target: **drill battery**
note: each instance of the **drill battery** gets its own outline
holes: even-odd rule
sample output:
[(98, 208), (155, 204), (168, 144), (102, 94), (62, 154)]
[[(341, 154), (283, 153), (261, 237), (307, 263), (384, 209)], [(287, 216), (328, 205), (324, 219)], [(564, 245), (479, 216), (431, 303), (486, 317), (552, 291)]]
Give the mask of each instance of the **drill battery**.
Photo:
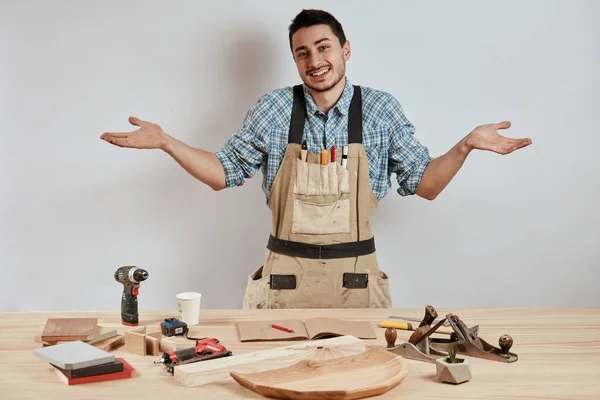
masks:
[(184, 335), (188, 332), (188, 327), (186, 323), (178, 320), (174, 318), (168, 318), (163, 321), (160, 325), (162, 334), (169, 337), (173, 336)]

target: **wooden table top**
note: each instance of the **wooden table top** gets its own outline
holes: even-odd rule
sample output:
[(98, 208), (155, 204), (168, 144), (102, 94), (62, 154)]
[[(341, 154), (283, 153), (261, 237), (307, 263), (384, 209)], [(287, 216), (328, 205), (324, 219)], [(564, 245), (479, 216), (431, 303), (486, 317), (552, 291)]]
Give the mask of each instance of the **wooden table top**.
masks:
[[(497, 346), (498, 338), (505, 333), (513, 336), (514, 344), (511, 350), (519, 356), (519, 361), (510, 364), (472, 358), (472, 380), (460, 385), (443, 384), (435, 380), (435, 365), (407, 359), (409, 374), (400, 384), (378, 398), (387, 399), (600, 399), (600, 308), (564, 308), (555, 309), (436, 309), (441, 317), (451, 312), (459, 316), (468, 326), (479, 325), (479, 336), (491, 344)], [(7, 399), (176, 399), (184, 396), (198, 398), (264, 398), (231, 380), (198, 387), (184, 387), (168, 374), (162, 364), (153, 364), (156, 356), (140, 356), (129, 353), (122, 347), (112, 352), (117, 356), (125, 358), (138, 372), (134, 379), (69, 386), (60, 381), (49, 364), (33, 355), (33, 350), (42, 346), (34, 341), (34, 337), (41, 334), (47, 318), (56, 317), (97, 317), (100, 325), (121, 328), (119, 312), (20, 313), (0, 313), (0, 398)], [(214, 337), (235, 354), (289, 345), (300, 342), (239, 342), (234, 323), (241, 321), (326, 317), (371, 322), (378, 336), (378, 340), (366, 340), (367, 344), (385, 346), (384, 329), (378, 327), (379, 322), (391, 315), (422, 318), (424, 309), (405, 309), (297, 310), (202, 310), (200, 324), (189, 331), (192, 337)], [(177, 316), (174, 312), (151, 312), (140, 310), (140, 324), (154, 329), (166, 318)], [(397, 344), (408, 340), (411, 332), (398, 330)], [(178, 337), (179, 348), (192, 346), (194, 342)]]

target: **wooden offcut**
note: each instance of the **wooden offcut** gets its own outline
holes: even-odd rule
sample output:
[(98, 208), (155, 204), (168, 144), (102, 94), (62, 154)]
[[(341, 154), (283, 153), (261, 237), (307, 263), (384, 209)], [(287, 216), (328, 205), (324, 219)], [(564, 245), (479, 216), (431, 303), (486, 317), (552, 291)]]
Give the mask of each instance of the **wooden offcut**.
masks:
[(322, 360), (333, 359), (358, 354), (365, 351), (366, 345), (362, 340), (349, 335), (329, 339), (315, 340), (287, 346), (215, 359), (208, 362), (191, 363), (186, 365), (176, 366), (174, 370), (174, 379), (185, 386), (197, 386), (227, 380), (231, 380), (230, 371), (236, 371), (240, 373), (250, 373), (263, 371), (276, 368), (286, 367), (302, 360)]
[(156, 356), (160, 354), (160, 339), (147, 335), (145, 337), (146, 355), (151, 355)]
[(177, 346), (176, 342), (174, 338), (164, 338), (160, 340), (160, 351), (167, 353), (165, 352), (175, 351), (177, 350)]
[(146, 327), (135, 329), (136, 330), (125, 332), (125, 346), (127, 351), (139, 355), (160, 355), (160, 341), (162, 337), (162, 333), (159, 331), (148, 333), (146, 333)]
[(96, 328), (95, 333), (92, 338), (88, 341), (86, 342), (89, 344), (93, 344), (118, 335), (118, 332), (116, 328), (111, 328), (98, 325)]
[(243, 386), (267, 397), (283, 399), (297, 399), (308, 400), (319, 399), (338, 400), (357, 399), (379, 395), (398, 385), (408, 374), (406, 363), (403, 358), (381, 348), (375, 347), (356, 355), (334, 359), (317, 361), (309, 360), (302, 361), (288, 367), (247, 374), (239, 373), (232, 371), (231, 376)]
[(96, 342), (92, 344), (93, 346), (106, 351), (110, 351), (115, 349), (125, 344), (125, 336), (123, 335), (118, 335), (113, 337)]
[(142, 356), (146, 354), (146, 346), (145, 335), (140, 333), (132, 332), (127, 332), (125, 335), (125, 347), (128, 352)]
[(88, 341), (95, 336), (97, 324), (97, 318), (49, 318), (47, 321), (41, 336), (42, 341), (47, 342), (72, 341)]

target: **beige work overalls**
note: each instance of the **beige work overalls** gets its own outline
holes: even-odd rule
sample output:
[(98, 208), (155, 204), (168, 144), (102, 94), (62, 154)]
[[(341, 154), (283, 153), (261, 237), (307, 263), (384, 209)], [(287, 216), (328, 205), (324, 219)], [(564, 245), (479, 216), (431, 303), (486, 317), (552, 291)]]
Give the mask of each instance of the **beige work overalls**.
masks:
[(368, 160), (362, 142), (362, 107), (360, 87), (355, 86), (348, 116), (348, 147), (347, 168), (342, 167), (342, 149), (337, 149), (334, 163), (329, 156), (328, 165), (321, 165), (321, 155), (309, 152), (306, 161), (301, 160), (301, 147), (306, 111), (303, 86), (294, 86), (294, 102), (288, 143), (283, 160), (272, 185), (269, 202), (273, 222), (264, 264), (248, 278), (243, 308), (386, 308), (392, 306), (388, 278), (379, 268), (376, 258), (371, 219), (378, 203), (370, 185)]

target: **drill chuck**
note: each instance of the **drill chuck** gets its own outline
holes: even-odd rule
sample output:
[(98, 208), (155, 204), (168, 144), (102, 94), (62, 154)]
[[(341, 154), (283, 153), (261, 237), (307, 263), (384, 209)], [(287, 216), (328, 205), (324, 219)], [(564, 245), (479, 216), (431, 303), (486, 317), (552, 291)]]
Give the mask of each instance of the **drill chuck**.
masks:
[(131, 279), (135, 282), (140, 282), (145, 281), (148, 277), (148, 273), (146, 270), (140, 269), (139, 268), (134, 270), (132, 275), (133, 279)]

